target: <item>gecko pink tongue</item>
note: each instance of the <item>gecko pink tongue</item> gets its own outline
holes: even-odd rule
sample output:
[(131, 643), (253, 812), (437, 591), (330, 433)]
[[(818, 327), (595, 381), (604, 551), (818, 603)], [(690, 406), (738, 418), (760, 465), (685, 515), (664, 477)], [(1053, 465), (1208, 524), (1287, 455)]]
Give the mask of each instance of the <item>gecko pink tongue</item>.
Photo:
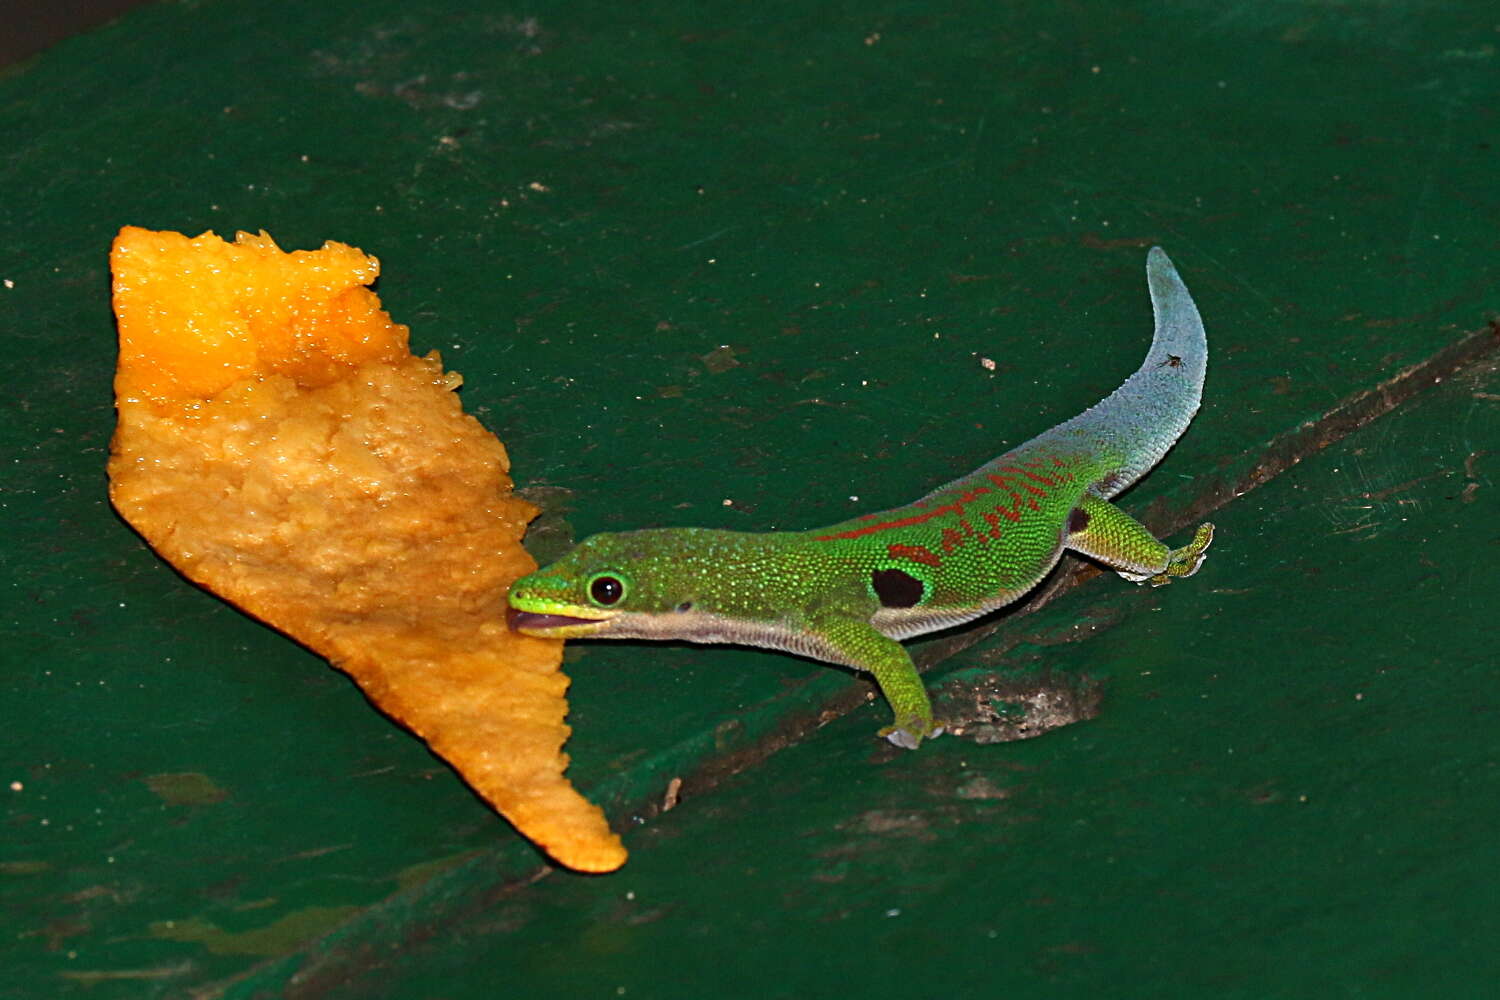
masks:
[(527, 612), (510, 607), (507, 612), (507, 622), (512, 631), (525, 631), (538, 632), (556, 628), (593, 623), (596, 620), (563, 615)]

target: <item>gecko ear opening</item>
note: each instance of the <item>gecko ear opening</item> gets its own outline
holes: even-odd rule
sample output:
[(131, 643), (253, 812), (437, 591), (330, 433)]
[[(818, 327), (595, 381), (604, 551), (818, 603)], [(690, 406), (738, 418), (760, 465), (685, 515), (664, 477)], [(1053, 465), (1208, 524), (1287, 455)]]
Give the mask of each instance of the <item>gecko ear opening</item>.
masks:
[(874, 570), (871, 574), (871, 589), (884, 608), (904, 608), (913, 607), (921, 602), (926, 592), (926, 586), (923, 581), (901, 569), (889, 568)]

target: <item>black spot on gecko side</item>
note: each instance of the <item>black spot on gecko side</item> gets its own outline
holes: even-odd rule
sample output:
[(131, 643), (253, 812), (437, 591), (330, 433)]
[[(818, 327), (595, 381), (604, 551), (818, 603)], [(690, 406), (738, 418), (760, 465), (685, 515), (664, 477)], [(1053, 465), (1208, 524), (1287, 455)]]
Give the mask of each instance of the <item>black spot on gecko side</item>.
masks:
[(922, 599), (925, 593), (925, 584), (918, 578), (900, 569), (881, 569), (872, 571), (871, 580), (872, 589), (883, 606), (889, 608), (904, 608), (916, 606)]
[(1085, 530), (1088, 526), (1091, 520), (1091, 515), (1086, 511), (1081, 508), (1074, 508), (1070, 513), (1067, 526), (1069, 534), (1076, 534)]

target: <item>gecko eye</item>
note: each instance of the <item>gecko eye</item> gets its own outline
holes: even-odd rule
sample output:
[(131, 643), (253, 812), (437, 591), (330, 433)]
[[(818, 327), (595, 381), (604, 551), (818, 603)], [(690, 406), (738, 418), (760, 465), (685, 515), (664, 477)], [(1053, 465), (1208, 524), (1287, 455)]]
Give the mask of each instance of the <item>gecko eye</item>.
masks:
[(602, 606), (610, 606), (619, 602), (625, 594), (625, 585), (619, 578), (608, 573), (603, 573), (595, 576), (590, 580), (588, 588), (591, 600), (596, 604)]

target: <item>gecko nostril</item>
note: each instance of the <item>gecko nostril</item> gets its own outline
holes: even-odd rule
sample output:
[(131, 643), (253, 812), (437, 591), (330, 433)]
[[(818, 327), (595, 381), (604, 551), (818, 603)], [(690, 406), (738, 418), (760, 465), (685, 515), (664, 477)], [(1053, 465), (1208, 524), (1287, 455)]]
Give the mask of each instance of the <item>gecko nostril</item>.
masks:
[(679, 613), (685, 613), (691, 610), (694, 606), (692, 601), (684, 601), (676, 606), (675, 610)]

